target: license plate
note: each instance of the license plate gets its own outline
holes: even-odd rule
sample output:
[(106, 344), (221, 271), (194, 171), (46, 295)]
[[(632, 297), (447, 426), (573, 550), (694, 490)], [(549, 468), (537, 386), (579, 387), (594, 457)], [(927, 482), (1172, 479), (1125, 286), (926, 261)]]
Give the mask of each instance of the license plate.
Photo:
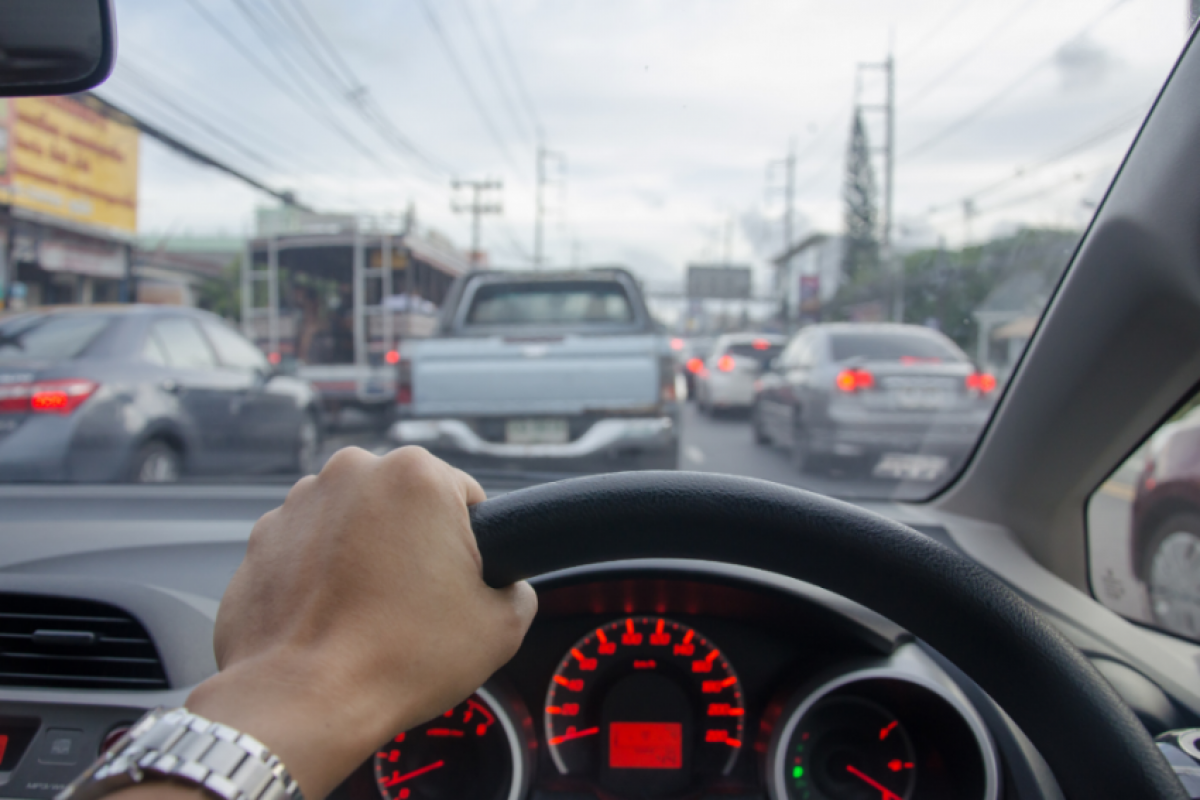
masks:
[(569, 429), (567, 420), (561, 419), (522, 419), (506, 421), (506, 442), (510, 444), (528, 445), (537, 444), (562, 444), (569, 441)]
[(913, 454), (892, 454), (884, 454), (875, 466), (873, 472), (876, 477), (909, 480), (929, 481), (937, 478), (946, 470), (947, 458), (940, 456)]
[(953, 401), (953, 395), (946, 391), (938, 389), (926, 389), (906, 388), (906, 389), (893, 390), (896, 406), (907, 409), (936, 409), (945, 407)]

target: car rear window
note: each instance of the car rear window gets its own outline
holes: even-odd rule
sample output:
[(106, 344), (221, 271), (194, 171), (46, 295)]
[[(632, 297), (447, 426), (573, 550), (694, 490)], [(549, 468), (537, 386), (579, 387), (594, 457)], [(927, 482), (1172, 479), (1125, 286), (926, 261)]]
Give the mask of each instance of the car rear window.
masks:
[(30, 360), (50, 361), (70, 359), (80, 355), (98, 335), (112, 323), (112, 316), (96, 314), (27, 315), (0, 323), (0, 362), (10, 362)]
[(623, 287), (613, 281), (563, 281), (522, 284), (493, 284), (480, 286), (473, 296), (466, 320), (467, 324), (481, 326), (513, 326), (627, 324), (634, 321), (633, 308)]
[(869, 361), (921, 361), (962, 362), (966, 360), (964, 354), (951, 344), (934, 337), (919, 334), (890, 331), (878, 333), (844, 333), (831, 335), (831, 358), (836, 362), (858, 359)]
[(771, 359), (779, 355), (783, 348), (783, 344), (773, 344), (763, 340), (758, 342), (750, 342), (730, 344), (726, 349), (727, 353), (738, 358), (749, 358), (757, 360), (760, 364), (764, 364)]

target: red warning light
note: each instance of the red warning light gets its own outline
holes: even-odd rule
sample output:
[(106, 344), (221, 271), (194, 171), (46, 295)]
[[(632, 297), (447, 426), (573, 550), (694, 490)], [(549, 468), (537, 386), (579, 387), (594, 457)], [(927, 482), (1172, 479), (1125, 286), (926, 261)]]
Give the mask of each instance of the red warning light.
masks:
[(389, 350), (385, 355), (385, 360), (387, 364), (394, 365), (400, 362), (400, 353), (396, 350)]
[(609, 767), (619, 769), (680, 769), (682, 765), (682, 723), (614, 722), (609, 725)]

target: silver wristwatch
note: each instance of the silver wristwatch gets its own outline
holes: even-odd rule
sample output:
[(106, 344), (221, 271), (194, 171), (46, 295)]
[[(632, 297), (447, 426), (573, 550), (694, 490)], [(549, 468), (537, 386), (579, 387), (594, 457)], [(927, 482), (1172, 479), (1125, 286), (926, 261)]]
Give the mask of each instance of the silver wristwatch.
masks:
[(153, 778), (178, 780), (204, 788), (222, 800), (304, 800), (300, 790), (280, 761), (253, 737), (191, 713), (184, 708), (168, 709), (160, 708), (148, 712), (86, 771), (56, 796), (55, 800), (94, 800), (115, 790)]

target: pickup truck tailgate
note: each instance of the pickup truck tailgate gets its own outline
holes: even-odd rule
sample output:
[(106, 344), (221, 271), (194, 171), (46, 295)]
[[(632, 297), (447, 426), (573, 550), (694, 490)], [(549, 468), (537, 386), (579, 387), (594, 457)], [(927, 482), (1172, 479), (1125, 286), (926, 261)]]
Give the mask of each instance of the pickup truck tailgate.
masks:
[(428, 340), (419, 343), (412, 356), (413, 412), (418, 417), (481, 415), (487, 416), (552, 414), (568, 415), (594, 411), (620, 411), (651, 408), (658, 402), (658, 342), (655, 336), (569, 336), (545, 340), (511, 340), (500, 337)]

